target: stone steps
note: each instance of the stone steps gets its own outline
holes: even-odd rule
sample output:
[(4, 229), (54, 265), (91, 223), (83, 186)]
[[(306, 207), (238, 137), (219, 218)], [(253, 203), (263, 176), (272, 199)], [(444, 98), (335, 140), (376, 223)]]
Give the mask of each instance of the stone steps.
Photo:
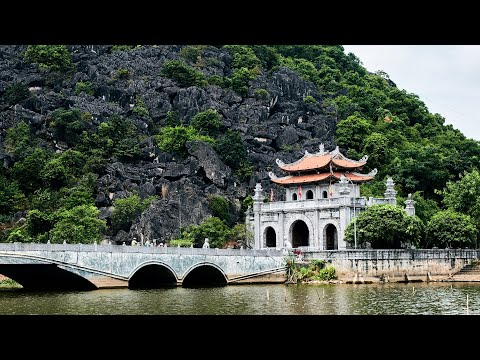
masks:
[(480, 282), (480, 264), (469, 264), (464, 267), (459, 271), (452, 276), (452, 280), (459, 281), (476, 281)]

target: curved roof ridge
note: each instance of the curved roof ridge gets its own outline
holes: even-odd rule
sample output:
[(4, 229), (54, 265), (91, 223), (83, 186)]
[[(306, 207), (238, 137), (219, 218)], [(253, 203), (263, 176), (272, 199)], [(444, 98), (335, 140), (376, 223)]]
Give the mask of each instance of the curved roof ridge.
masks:
[(286, 164), (281, 160), (277, 158), (276, 161), (277, 165), (284, 171), (295, 171), (312, 170), (325, 167), (333, 164), (338, 167), (353, 169), (365, 165), (368, 158), (368, 155), (363, 156), (360, 160), (349, 159), (341, 153), (338, 145), (333, 151), (325, 151), (323, 143), (321, 143), (318, 152), (312, 154), (305, 150), (304, 155), (299, 159), (293, 162)]

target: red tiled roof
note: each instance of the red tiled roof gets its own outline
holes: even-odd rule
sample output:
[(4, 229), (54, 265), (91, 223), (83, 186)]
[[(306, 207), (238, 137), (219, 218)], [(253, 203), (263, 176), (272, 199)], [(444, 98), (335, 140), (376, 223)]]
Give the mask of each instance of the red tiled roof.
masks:
[(272, 178), (271, 181), (281, 185), (297, 184), (317, 182), (320, 182), (324, 180), (340, 180), (341, 176), (344, 175), (349, 179), (355, 182), (364, 182), (373, 179), (373, 176), (366, 175), (362, 176), (355, 174), (350, 173), (346, 174), (343, 172), (334, 172), (332, 173), (328, 172), (317, 174), (312, 174), (293, 176), (289, 176), (278, 178)]
[(314, 170), (313, 169), (323, 168), (328, 165), (331, 159), (331, 155), (319, 155), (321, 156), (316, 156), (304, 157), (298, 161), (290, 164), (286, 164), (278, 166), (283, 170), (288, 171)]
[(358, 161), (349, 159), (342, 155), (339, 151), (338, 148), (328, 153), (322, 152), (314, 154), (307, 153), (300, 159), (289, 164), (285, 164), (277, 159), (277, 163), (282, 170), (289, 172), (307, 171), (312, 170), (326, 168), (329, 170), (330, 165), (331, 166), (336, 168), (352, 170), (362, 168), (366, 163), (367, 156)]

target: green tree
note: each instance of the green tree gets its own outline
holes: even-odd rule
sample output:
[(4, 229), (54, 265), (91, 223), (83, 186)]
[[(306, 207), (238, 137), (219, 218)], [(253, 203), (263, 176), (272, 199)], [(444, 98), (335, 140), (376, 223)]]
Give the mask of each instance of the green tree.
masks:
[(249, 81), (255, 78), (255, 75), (248, 68), (245, 67), (234, 70), (230, 79), (230, 85), (233, 90), (243, 96), (248, 95)]
[(424, 146), (416, 144), (411, 144), (404, 150), (399, 151), (397, 156), (392, 161), (390, 165), (390, 171), (395, 174), (394, 179), (401, 189), (401, 195), (405, 196), (408, 193), (413, 193), (417, 191), (423, 191), (425, 198), (436, 198), (432, 195), (437, 194), (436, 190), (442, 189), (449, 178), (449, 173), (445, 165), (444, 149), (438, 147), (432, 144)]
[[(42, 211), (38, 209), (33, 209), (28, 211), (26, 220), (25, 224), (27, 233), (33, 238), (35, 238), (40, 235), (47, 233), (53, 228), (55, 220), (53, 213)], [(47, 238), (48, 240), (48, 233)]]
[(122, 199), (118, 199), (114, 201), (114, 209), (110, 215), (111, 223), (111, 228), (112, 234), (116, 234), (119, 230), (123, 230), (128, 232), (133, 221), (149, 206), (152, 201), (156, 199), (156, 196), (152, 196), (144, 199), (142, 199), (136, 194), (134, 194)]
[(54, 189), (59, 189), (64, 186), (70, 185), (75, 183), (82, 172), (87, 158), (81, 152), (70, 149), (62, 153), (57, 155), (47, 162), (41, 171), (40, 175), (44, 182)]
[(182, 122), (179, 116), (179, 115), (178, 111), (168, 111), (164, 120), (164, 122), (165, 126), (172, 127), (178, 126), (182, 125)]
[(186, 127), (182, 126), (168, 127), (169, 126), (162, 128), (161, 133), (155, 136), (155, 139), (158, 146), (162, 151), (173, 153), (176, 153), (182, 156), (187, 156), (188, 152), (185, 144), (189, 141), (202, 141), (207, 142), (213, 145), (216, 143), (211, 137), (203, 135), (196, 129), (191, 126)]
[(84, 93), (87, 95), (91, 95), (93, 96), (95, 91), (94, 87), (92, 83), (87, 81), (88, 82), (78, 81), (75, 85), (75, 94), (80, 95), (78, 94)]
[(200, 134), (210, 136), (215, 136), (218, 132), (219, 129), (222, 124), (222, 115), (218, 113), (217, 109), (209, 109), (202, 112), (197, 113), (190, 121), (190, 125), (194, 128), (198, 130)]
[(15, 212), (25, 209), (28, 203), (27, 199), (20, 189), (18, 183), (15, 181), (10, 181), (1, 174), (0, 175), (0, 215), (11, 215)]
[[(85, 150), (92, 152), (91, 149), (92, 146), (101, 151), (96, 151), (94, 155), (99, 158), (104, 157), (117, 156), (120, 160), (129, 161), (134, 160), (140, 152), (139, 145), (140, 139), (137, 133), (137, 127), (132, 121), (132, 120), (119, 115), (113, 115), (109, 117), (108, 121), (100, 124), (95, 134), (92, 135), (92, 139), (86, 142)], [(97, 159), (101, 162), (101, 159)]]
[(62, 204), (63, 207), (68, 210), (81, 205), (94, 205), (94, 199), (93, 195), (94, 189), (94, 183), (97, 178), (96, 174), (90, 173), (86, 173), (73, 188), (64, 188), (60, 190), (64, 194)]
[(167, 60), (164, 64), (160, 72), (160, 75), (171, 79), (177, 82), (180, 87), (199, 86), (199, 87), (206, 86), (207, 82), (204, 75), (200, 71), (196, 70), (182, 61), (178, 60)]
[(231, 168), (235, 170), (240, 168), (241, 164), (248, 163), (249, 161), (247, 149), (241, 138), (240, 133), (227, 128), (227, 130), (224, 135), (219, 138), (216, 143), (215, 150), (220, 156), (223, 162)]
[(463, 173), (458, 181), (448, 181), (443, 191), (438, 191), (439, 194), (443, 195), (443, 204), (449, 209), (464, 214), (469, 215), (475, 222), (476, 226), (480, 231), (480, 172), (476, 169), (472, 169), (470, 172), (466, 171)]
[(4, 96), (5, 100), (9, 105), (13, 105), (17, 104), (23, 100), (28, 98), (30, 96), (30, 92), (27, 86), (24, 84), (20, 82), (14, 82), (12, 83), (11, 83), (6, 87)]
[(205, 238), (209, 238), (210, 248), (223, 248), (226, 243), (232, 238), (232, 230), (228, 228), (228, 227), (224, 221), (216, 217), (208, 217), (200, 225), (191, 225), (182, 231), (182, 236), (183, 242), (193, 244), (194, 247), (202, 247)]
[(352, 115), (341, 121), (337, 124), (336, 135), (337, 143), (342, 147), (349, 149), (353, 149), (357, 151), (357, 152), (361, 152), (365, 139), (370, 135), (372, 131), (372, 127), (371, 123), (367, 120), (363, 118), (358, 115)]
[(41, 188), (43, 184), (42, 177), (41, 175), (43, 170), (49, 159), (49, 154), (41, 148), (38, 147), (33, 150), (33, 152), (22, 160), (15, 163), (12, 169), (12, 176), (18, 183), (21, 189), (27, 194), (32, 194), (36, 190)]
[(384, 135), (379, 133), (374, 132), (364, 138), (362, 152), (368, 156), (368, 161), (366, 166), (366, 170), (371, 169), (378, 168), (382, 169), (384, 164), (390, 160), (391, 150), (387, 139)]
[(80, 205), (68, 210), (59, 211), (56, 215), (58, 220), (50, 231), (50, 241), (53, 243), (87, 243), (100, 242), (102, 239), (102, 234), (106, 227), (106, 221), (98, 219), (99, 211), (94, 205)]
[(233, 58), (232, 65), (233, 68), (236, 69), (244, 68), (251, 69), (261, 66), (261, 62), (254, 52), (251, 47), (247, 46), (237, 45), (225, 45), (223, 48), (229, 51)]
[(21, 121), (14, 126), (8, 129), (7, 132), (4, 144), (6, 152), (12, 155), (15, 161), (20, 160), (28, 156), (33, 147), (36, 145), (36, 140), (33, 135), (28, 124), (24, 121)]
[(22, 242), (26, 243), (31, 241), (31, 239), (26, 231), (24, 226), (16, 228), (12, 228), (7, 237), (7, 242), (13, 243), (14, 242)]
[(33, 63), (37, 63), (40, 69), (44, 69), (54, 71), (60, 71), (62, 72), (68, 70), (72, 67), (71, 57), (66, 46), (62, 45), (29, 45), (24, 53), (24, 57), (27, 62)]
[(136, 114), (141, 117), (145, 118), (149, 118), (150, 115), (149, 114), (148, 108), (147, 108), (145, 103), (141, 97), (142, 96), (137, 95), (136, 98), (136, 102), (134, 107), (132, 111), (133, 111), (134, 114)]
[(426, 247), (453, 248), (477, 248), (477, 237), (478, 231), (474, 220), (468, 215), (459, 213), (452, 210), (448, 209), (439, 212), (432, 216), (431, 220), (427, 223), (426, 230)]
[(53, 133), (56, 140), (62, 141), (66, 142), (69, 146), (75, 146), (80, 141), (82, 133), (88, 129), (90, 124), (91, 114), (85, 113), (78, 109), (71, 109), (67, 110), (60, 108), (51, 113), (52, 120), (51, 125), (54, 129)]
[[(423, 237), (424, 226), (422, 222), (416, 215), (412, 216), (407, 214), (401, 207), (394, 205), (377, 205), (368, 206), (365, 211), (359, 214), (356, 219), (357, 239), (357, 247), (369, 242), (372, 248), (379, 249), (391, 249), (400, 248), (404, 245), (410, 244), (418, 247)], [(352, 219), (345, 232), (345, 241), (354, 245), (354, 224)]]
[(229, 222), (230, 215), (229, 210), (229, 203), (224, 197), (220, 196), (213, 195), (208, 197), (208, 204), (212, 212), (214, 217), (218, 217), (219, 218), (227, 223)]

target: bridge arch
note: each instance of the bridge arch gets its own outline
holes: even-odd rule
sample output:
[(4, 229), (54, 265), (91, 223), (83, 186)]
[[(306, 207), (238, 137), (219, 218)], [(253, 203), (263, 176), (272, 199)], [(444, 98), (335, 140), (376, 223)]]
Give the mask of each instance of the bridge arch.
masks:
[(182, 285), (184, 287), (215, 287), (224, 286), (228, 284), (228, 279), (226, 275), (222, 269), (217, 265), (213, 263), (209, 262), (202, 262), (194, 265), (185, 271), (183, 278)]
[(128, 277), (128, 288), (136, 289), (172, 287), (176, 286), (178, 282), (178, 278), (175, 272), (168, 264), (158, 261), (148, 261), (139, 265), (132, 271)]
[(46, 291), (58, 290), (75, 291), (97, 290), (97, 286), (86, 278), (73, 272), (58, 267), (57, 264), (44, 262), (46, 263), (12, 264), (0, 264), (0, 274), (4, 275), (19, 283), (25, 290)]

